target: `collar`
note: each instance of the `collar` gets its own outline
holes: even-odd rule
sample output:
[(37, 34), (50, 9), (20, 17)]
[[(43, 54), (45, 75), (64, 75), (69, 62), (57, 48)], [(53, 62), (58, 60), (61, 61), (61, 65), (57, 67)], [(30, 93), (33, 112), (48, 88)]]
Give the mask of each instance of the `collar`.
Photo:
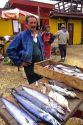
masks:
[(36, 32), (35, 34), (31, 34), (35, 43), (37, 43), (37, 39), (38, 35)]

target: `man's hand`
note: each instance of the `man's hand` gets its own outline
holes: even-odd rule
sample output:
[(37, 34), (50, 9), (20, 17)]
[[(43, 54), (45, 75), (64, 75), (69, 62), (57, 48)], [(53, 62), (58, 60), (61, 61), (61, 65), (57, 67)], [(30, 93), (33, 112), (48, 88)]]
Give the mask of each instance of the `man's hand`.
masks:
[(24, 67), (28, 67), (26, 66), (31, 65), (31, 63), (27, 62), (23, 62), (22, 65)]

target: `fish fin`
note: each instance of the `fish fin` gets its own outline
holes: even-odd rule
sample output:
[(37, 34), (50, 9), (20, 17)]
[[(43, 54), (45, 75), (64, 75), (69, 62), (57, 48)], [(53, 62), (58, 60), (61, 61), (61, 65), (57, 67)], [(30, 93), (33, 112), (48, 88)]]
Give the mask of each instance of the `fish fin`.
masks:
[(67, 108), (67, 111), (70, 112), (71, 112), (71, 110), (68, 106)]

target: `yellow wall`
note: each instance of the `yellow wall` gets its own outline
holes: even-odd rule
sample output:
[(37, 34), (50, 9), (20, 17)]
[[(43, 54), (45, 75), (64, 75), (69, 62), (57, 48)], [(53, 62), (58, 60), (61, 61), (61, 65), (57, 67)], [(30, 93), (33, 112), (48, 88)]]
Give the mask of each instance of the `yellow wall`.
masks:
[(58, 24), (60, 23), (64, 23), (65, 25), (65, 21), (61, 19), (49, 19), (50, 29), (50, 30), (52, 33), (56, 33), (58, 30)]
[(72, 23), (74, 27), (73, 28), (73, 44), (80, 44), (81, 43), (81, 39), (82, 25), (82, 20), (69, 20), (68, 23)]
[(13, 35), (12, 22), (12, 20), (8, 20), (0, 19), (0, 36), (11, 35)]
[[(81, 43), (81, 39), (82, 25), (82, 20), (68, 20), (68, 23), (72, 23), (74, 25), (73, 34), (73, 44), (80, 44)], [(61, 19), (49, 19), (50, 29), (50, 30), (52, 33), (56, 33), (58, 30), (58, 24), (60, 23), (64, 23), (65, 25), (65, 21)]]

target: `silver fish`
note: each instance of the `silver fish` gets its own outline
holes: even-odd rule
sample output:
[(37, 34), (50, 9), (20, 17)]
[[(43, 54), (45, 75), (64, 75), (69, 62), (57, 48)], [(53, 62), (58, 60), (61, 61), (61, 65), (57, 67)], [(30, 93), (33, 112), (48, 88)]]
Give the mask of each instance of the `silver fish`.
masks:
[(79, 78), (79, 79), (83, 80), (83, 73), (80, 69), (76, 67), (66, 66), (60, 64), (58, 65), (48, 65), (44, 67), (46, 67), (57, 72), (61, 73), (75, 77)]
[(9, 101), (3, 98), (0, 99), (1, 101), (5, 106), (8, 111), (16, 120), (20, 125), (38, 125), (34, 120), (21, 109), (16, 106), (16, 105)]
[(60, 64), (58, 65), (54, 65), (58, 68), (64, 69), (64, 68), (69, 70), (69, 72), (74, 72), (81, 73), (81, 70), (77, 67), (65, 66)]
[(66, 98), (57, 92), (53, 91), (50, 91), (48, 94), (48, 96), (52, 98), (63, 107), (66, 109), (68, 109), (66, 110), (70, 112), (71, 111), (68, 105), (68, 102)]
[(28, 93), (35, 97), (42, 102), (47, 105), (51, 108), (53, 108), (58, 112), (62, 114), (65, 114), (64, 109), (51, 98), (44, 94), (35, 90), (25, 87), (22, 87), (23, 89), (24, 90)]
[(45, 85), (50, 87), (55, 91), (59, 92), (61, 95), (70, 97), (75, 98), (78, 96), (73, 92), (63, 88), (56, 85), (45, 84)]
[(13, 93), (13, 95), (15, 98), (25, 109), (29, 111), (35, 115), (39, 118), (40, 118), (45, 121), (53, 125), (60, 125), (60, 123), (52, 116), (48, 113), (44, 111), (35, 105), (31, 102), (25, 98), (15, 93)]
[(20, 95), (26, 98), (30, 101), (36, 105), (40, 108), (49, 113), (59, 120), (60, 121), (64, 121), (64, 118), (65, 116), (57, 112), (54, 108), (50, 108), (50, 107), (43, 103), (39, 100), (30, 94), (25, 91), (16, 89), (12, 92), (16, 93), (15, 92)]

